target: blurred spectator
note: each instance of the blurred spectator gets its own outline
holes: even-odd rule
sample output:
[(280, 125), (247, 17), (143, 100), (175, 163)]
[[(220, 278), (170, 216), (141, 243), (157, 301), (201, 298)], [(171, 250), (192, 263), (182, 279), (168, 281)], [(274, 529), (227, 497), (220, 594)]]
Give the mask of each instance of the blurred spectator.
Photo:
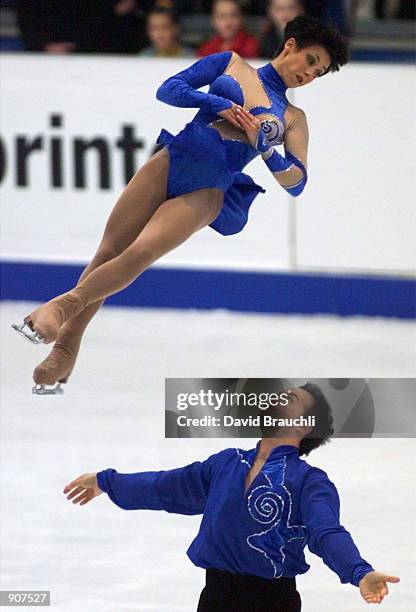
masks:
[(168, 8), (178, 15), (188, 14), (196, 12), (201, 12), (201, 8), (198, 1), (192, 0), (156, 0), (155, 6), (160, 6)]
[[(245, 13), (253, 13), (257, 14), (264, 15), (267, 9), (268, 0), (239, 0), (239, 6), (243, 9)], [(195, 0), (193, 2), (196, 12), (211, 13), (215, 0)]]
[(89, 53), (136, 53), (145, 45), (144, 22), (144, 12), (153, 6), (153, 0), (15, 0), (15, 4), (19, 25), (26, 50), (33, 51), (43, 51), (53, 53), (67, 53), (73, 51)]
[(145, 29), (145, 13), (154, 3), (150, 0), (75, 0), (71, 0), (70, 4), (74, 3), (78, 4), (77, 15), (77, 51), (87, 53), (128, 53), (135, 54), (146, 44)]
[(213, 4), (212, 15), (212, 22), (216, 35), (206, 42), (202, 44), (198, 51), (198, 56), (205, 56), (213, 53), (230, 50), (234, 51), (243, 57), (253, 58), (259, 56), (260, 52), (258, 39), (243, 30), (243, 14), (239, 3), (235, 0), (215, 0)]
[(154, 6), (162, 7), (167, 8), (171, 10), (178, 15), (193, 13), (200, 13), (204, 12), (204, 0), (154, 0)]
[(187, 57), (195, 55), (195, 51), (191, 48), (183, 47), (180, 42), (180, 26), (178, 17), (172, 10), (156, 5), (148, 14), (146, 24), (147, 35), (150, 42), (150, 46), (140, 52), (139, 56), (154, 57)]
[(275, 57), (277, 51), (281, 44), (283, 37), (283, 32), (287, 23), (296, 17), (304, 13), (304, 5), (302, 0), (269, 0), (269, 4), (267, 10), (269, 21), (269, 25), (260, 42), (261, 46), (261, 56), (270, 59)]
[(307, 14), (318, 19), (324, 23), (333, 23), (343, 35), (347, 36), (350, 32), (348, 27), (349, 23), (346, 13), (343, 0), (304, 0), (306, 14)]
[(53, 53), (66, 53), (74, 50), (76, 37), (75, 27), (76, 23), (76, 3), (68, 2), (61, 0), (16, 0), (15, 7), (24, 46), (27, 51), (45, 51)]
[(412, 0), (401, 0), (394, 16), (399, 19), (409, 19), (416, 20), (416, 3)]
[(24, 47), (20, 37), (20, 33), (18, 30), (16, 14), (13, 0), (0, 0), (0, 52), (5, 51), (23, 51)]
[(387, 18), (385, 17), (401, 19), (415, 19), (415, 4), (414, 0), (375, 0), (375, 14), (377, 18)]

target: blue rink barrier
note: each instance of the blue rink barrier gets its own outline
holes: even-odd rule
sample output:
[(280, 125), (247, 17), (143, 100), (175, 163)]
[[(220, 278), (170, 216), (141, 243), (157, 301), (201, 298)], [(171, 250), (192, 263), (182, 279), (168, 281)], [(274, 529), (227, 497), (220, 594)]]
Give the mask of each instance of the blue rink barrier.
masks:
[[(416, 279), (365, 275), (345, 275), (301, 273), (236, 271), (151, 267), (131, 286), (108, 299), (106, 304), (122, 306), (160, 308), (227, 309), (232, 311), (266, 313), (319, 314), (330, 314), (342, 316), (360, 315), (412, 319), (416, 318)], [(1, 263), (1, 286), (0, 299), (43, 302), (69, 289), (75, 284), (83, 269), (80, 265), (6, 261)]]

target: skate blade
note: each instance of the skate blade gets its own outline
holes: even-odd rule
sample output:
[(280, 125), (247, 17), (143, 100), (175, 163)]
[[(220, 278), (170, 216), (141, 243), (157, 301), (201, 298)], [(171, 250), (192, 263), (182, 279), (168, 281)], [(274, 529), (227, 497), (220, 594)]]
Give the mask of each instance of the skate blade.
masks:
[(21, 325), (15, 324), (10, 325), (13, 329), (27, 340), (33, 344), (40, 344), (44, 342), (44, 339), (36, 332), (32, 330), (28, 324), (23, 322)]
[(35, 384), (32, 389), (32, 394), (39, 395), (59, 395), (65, 393), (63, 388), (59, 382), (54, 385)]

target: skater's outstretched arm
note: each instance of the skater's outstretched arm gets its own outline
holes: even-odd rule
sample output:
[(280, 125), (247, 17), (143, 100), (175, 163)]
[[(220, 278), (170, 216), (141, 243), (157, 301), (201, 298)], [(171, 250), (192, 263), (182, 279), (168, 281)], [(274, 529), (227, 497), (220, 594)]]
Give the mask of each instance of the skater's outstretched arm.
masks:
[[(212, 94), (198, 91), (198, 89), (210, 84), (226, 70), (233, 58), (233, 52), (228, 51), (210, 55), (199, 60), (188, 68), (169, 78), (158, 88), (156, 95), (157, 99), (170, 105), (178, 107), (193, 108), (203, 108), (215, 114), (231, 109), (234, 105), (232, 101)], [(228, 114), (222, 115), (229, 120)]]
[[(203, 462), (195, 462), (184, 467), (165, 471), (122, 474), (111, 468), (102, 471), (95, 474), (88, 474), (81, 476), (70, 483), (65, 487), (64, 492), (75, 503), (85, 504), (102, 492), (107, 493), (111, 500), (120, 507), (127, 510), (138, 509), (164, 510), (168, 512), (189, 515), (199, 514), (203, 512), (209, 490), (212, 474), (214, 455)], [(85, 490), (89, 491), (88, 495)]]
[(305, 114), (299, 109), (292, 109), (290, 122), (286, 130), (284, 139), (285, 157), (277, 152), (268, 141), (268, 135), (267, 124), (263, 123), (255, 116), (245, 109), (237, 108), (236, 113), (241, 126), (245, 131), (250, 142), (259, 152), (278, 183), (293, 197), (301, 194), (307, 182), (307, 171), (306, 167), (308, 143), (308, 129)]
[(360, 592), (367, 603), (380, 603), (387, 593), (386, 582), (399, 582), (398, 578), (385, 575), (380, 572), (375, 572), (372, 566), (362, 558), (350, 534), (340, 524), (340, 505), (338, 493), (335, 487), (324, 472), (319, 471), (318, 475), (309, 480), (305, 485), (302, 492), (302, 509), (303, 521), (308, 530), (308, 546), (311, 551), (321, 557), (325, 564), (338, 575), (342, 583), (349, 583), (360, 588)]

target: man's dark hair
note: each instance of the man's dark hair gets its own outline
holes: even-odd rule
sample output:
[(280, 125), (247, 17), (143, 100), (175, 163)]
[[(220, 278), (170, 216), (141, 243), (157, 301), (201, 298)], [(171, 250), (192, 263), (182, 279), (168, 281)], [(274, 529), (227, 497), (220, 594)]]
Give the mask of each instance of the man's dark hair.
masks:
[(299, 455), (307, 455), (313, 450), (327, 443), (334, 433), (333, 424), (333, 419), (331, 407), (322, 391), (318, 385), (311, 383), (307, 383), (299, 388), (308, 392), (314, 398), (314, 406), (305, 412), (304, 417), (311, 415), (316, 417), (316, 424), (310, 434), (301, 441), (299, 448)]
[(331, 61), (327, 72), (334, 72), (339, 71), (340, 67), (346, 64), (349, 58), (348, 45), (347, 39), (343, 37), (337, 28), (331, 24), (327, 25), (314, 18), (307, 16), (299, 16), (287, 23), (284, 33), (282, 44), (277, 53), (276, 56), (281, 53), (287, 40), (291, 38), (295, 38), (298, 49), (303, 49), (309, 46), (316, 45), (322, 46), (329, 54)]
[(155, 5), (148, 13), (147, 15), (147, 19), (153, 15), (165, 15), (169, 17), (171, 21), (174, 25), (179, 25), (180, 21), (179, 17), (177, 13), (171, 9), (167, 7)]

